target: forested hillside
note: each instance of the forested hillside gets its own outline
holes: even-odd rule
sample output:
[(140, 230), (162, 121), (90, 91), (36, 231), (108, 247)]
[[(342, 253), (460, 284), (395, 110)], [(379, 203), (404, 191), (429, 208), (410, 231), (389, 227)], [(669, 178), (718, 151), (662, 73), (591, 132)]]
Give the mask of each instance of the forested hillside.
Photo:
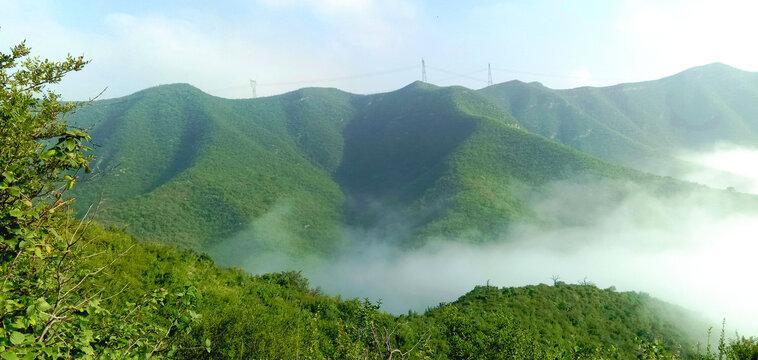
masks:
[(341, 126), (340, 119), (349, 116), (351, 96), (337, 91), (302, 91), (280, 97), (250, 101), (232, 101), (211, 97), (188, 85), (171, 85), (146, 90), (128, 97), (98, 102), (81, 110), (72, 121), (80, 126), (91, 127), (100, 157), (93, 167), (100, 173), (74, 193), (82, 207), (102, 200), (98, 217), (104, 221), (128, 224), (131, 232), (147, 239), (201, 249), (206, 241), (229, 236), (249, 226), (250, 220), (263, 217), (266, 213), (279, 212), (274, 220), (286, 231), (268, 240), (285, 248), (327, 249), (336, 238), (343, 194), (329, 176), (341, 157), (340, 143), (328, 139), (338, 136)]
[[(586, 120), (581, 130), (564, 114), (524, 113), (522, 107), (492, 101), (478, 92), (459, 87), (442, 88), (418, 82), (397, 91), (384, 94), (357, 96), (331, 89), (306, 89), (271, 98), (232, 100), (215, 98), (187, 85), (167, 85), (145, 90), (127, 97), (96, 102), (76, 113), (70, 120), (78, 126), (91, 129), (100, 158), (93, 165), (96, 174), (74, 190), (81, 210), (98, 202), (98, 220), (128, 227), (129, 232), (146, 239), (206, 250), (226, 238), (249, 243), (249, 251), (280, 250), (288, 253), (331, 252), (341, 244), (343, 226), (354, 226), (382, 233), (402, 233), (397, 240), (407, 245), (421, 244), (429, 236), (453, 238), (467, 232), (469, 241), (484, 241), (508, 227), (512, 221), (530, 217), (530, 208), (525, 199), (531, 191), (545, 183), (579, 176), (659, 183), (666, 181), (601, 161), (576, 149), (618, 160), (615, 154), (630, 159), (649, 154), (653, 147), (638, 140), (633, 145), (606, 124)], [(510, 83), (480, 91), (509, 90)], [(553, 133), (557, 127), (564, 129), (561, 134)], [(513, 100), (522, 95), (509, 94)]]

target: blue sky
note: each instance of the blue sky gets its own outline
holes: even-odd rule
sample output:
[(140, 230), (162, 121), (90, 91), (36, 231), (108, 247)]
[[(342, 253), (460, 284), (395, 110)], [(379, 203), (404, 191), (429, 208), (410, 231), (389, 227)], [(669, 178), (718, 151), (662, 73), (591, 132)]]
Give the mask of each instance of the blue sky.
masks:
[(486, 87), (487, 63), (491, 63), (495, 83), (512, 80), (537, 81), (554, 88), (603, 85), (660, 78), (694, 66), (720, 61), (745, 70), (758, 71), (758, 57), (753, 38), (758, 32), (758, 23), (752, 19), (758, 8), (753, 0), (669, 0), (576, 1), (562, 0), (524, 1), (321, 0), (179, 1), (0, 1), (0, 49), (5, 52), (13, 44), (25, 39), (35, 54), (56, 59), (70, 53), (94, 60), (83, 72), (69, 76), (59, 88), (66, 99), (87, 99), (107, 87), (104, 98), (121, 96), (158, 84), (186, 82), (216, 96), (233, 98), (250, 97), (249, 79), (256, 79), (258, 96), (272, 95), (307, 86), (337, 87), (357, 94), (395, 90), (421, 77), (420, 58), (427, 62), (428, 81), (440, 85), (461, 85), (473, 88)]

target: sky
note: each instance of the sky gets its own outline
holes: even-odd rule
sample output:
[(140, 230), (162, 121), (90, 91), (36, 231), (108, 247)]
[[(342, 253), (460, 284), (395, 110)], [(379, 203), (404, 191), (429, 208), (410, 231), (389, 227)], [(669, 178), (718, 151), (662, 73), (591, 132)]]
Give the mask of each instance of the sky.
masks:
[(758, 25), (753, 16), (758, 12), (758, 2), (747, 0), (621, 0), (454, 1), (444, 0), (345, 0), (119, 1), (28, 1), (0, 0), (0, 51), (7, 52), (11, 46), (25, 39), (37, 56), (59, 60), (67, 54), (82, 55), (93, 61), (82, 72), (69, 75), (58, 89), (66, 100), (86, 100), (107, 89), (101, 98), (120, 97), (158, 84), (189, 83), (212, 95), (229, 98), (252, 97), (251, 79), (256, 80), (256, 96), (269, 96), (309, 86), (334, 87), (361, 94), (393, 91), (421, 78), (421, 58), (425, 61), (428, 82), (442, 86), (459, 85), (477, 89), (487, 85), (489, 63), (494, 84), (511, 80), (538, 81), (552, 88), (608, 85), (661, 78), (695, 66), (719, 61), (747, 71), (758, 71), (758, 49), (753, 44)]

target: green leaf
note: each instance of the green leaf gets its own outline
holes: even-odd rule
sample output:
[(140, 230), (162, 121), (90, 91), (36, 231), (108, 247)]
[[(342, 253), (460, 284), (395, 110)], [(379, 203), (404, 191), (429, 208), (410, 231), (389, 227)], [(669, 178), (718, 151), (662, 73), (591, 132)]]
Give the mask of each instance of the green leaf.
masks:
[(51, 307), (51, 306), (46, 300), (44, 297), (42, 297), (38, 299), (37, 298), (36, 305), (38, 309), (38, 310), (43, 311), (49, 310)]
[(209, 338), (207, 338), (206, 337), (205, 342), (206, 351), (209, 353), (211, 352), (211, 342)]
[(9, 352), (5, 352), (3, 353), (2, 354), (2, 359), (9, 360), (18, 360), (18, 357), (14, 354), (16, 353)]
[(20, 209), (16, 208), (14, 208), (10, 210), (8, 214), (13, 217), (17, 218), (21, 217), (23, 213)]
[(17, 345), (22, 343), (25, 341), (25, 337), (22, 333), (15, 331), (14, 330), (11, 334), (10, 339), (12, 344)]
[(12, 196), (16, 197), (20, 196), (21, 192), (19, 188), (17, 187), (11, 187), (7, 189), (8, 194), (9, 194)]
[(12, 173), (8, 172), (4, 172), (1, 174), (0, 175), (4, 177), (5, 180), (4, 181), (8, 183), (9, 183), (15, 180)]

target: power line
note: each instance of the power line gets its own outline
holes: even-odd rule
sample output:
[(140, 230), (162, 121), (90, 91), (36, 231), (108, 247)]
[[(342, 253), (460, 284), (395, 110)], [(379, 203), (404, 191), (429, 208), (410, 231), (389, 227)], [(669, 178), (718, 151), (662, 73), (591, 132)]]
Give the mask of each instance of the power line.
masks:
[[(489, 62), (487, 68), (474, 71), (467, 73), (460, 73), (432, 66), (428, 66), (423, 58), (421, 60), (421, 81), (425, 82), (429, 82), (427, 68), (436, 71), (449, 75), (449, 76), (437, 79), (435, 82), (442, 82), (453, 79), (460, 78), (464, 78), (489, 85), (493, 85), (494, 83), (492, 71), (498, 71), (508, 73), (545, 77), (571, 79), (587, 79), (587, 77), (526, 71), (514, 69), (493, 67)], [(341, 76), (302, 80), (275, 82), (261, 82), (251, 79), (248, 85), (238, 85), (212, 90), (212, 92), (232, 90), (233, 89), (239, 89), (250, 86), (253, 98), (257, 97), (257, 87), (262, 86), (266, 87), (291, 86), (303, 86), (313, 84), (317, 84), (330, 83), (345, 80), (349, 80), (372, 77), (408, 71), (418, 69), (418, 65), (412, 65), (378, 71)], [(593, 80), (607, 80), (624, 81), (620, 79), (589, 77)], [(484, 72), (488, 73), (486, 79), (474, 75)]]
[[(256, 88), (262, 86), (273, 86), (302, 85), (322, 83), (326, 83), (343, 80), (348, 80), (396, 73), (417, 69), (417, 65), (414, 65), (373, 72), (328, 78), (303, 80), (280, 82), (263, 83), (255, 81)], [(244, 85), (241, 84), (222, 88), (218, 88), (210, 91), (222, 91), (235, 89), (239, 89), (250, 86), (252, 85), (248, 84)]]
[(538, 76), (547, 77), (557, 78), (572, 79), (584, 79), (599, 80), (622, 81), (627, 81), (619, 78), (595, 77), (591, 77), (577, 76), (558, 74), (553, 74), (536, 72), (532, 72), (512, 69), (500, 68), (494, 68), (494, 70), (518, 74)]
[(431, 69), (445, 73), (453, 76), (449, 78), (456, 78), (461, 77), (486, 83), (488, 81), (483, 79), (471, 76), (469, 75), (482, 72), (484, 70), (478, 70), (469, 74), (463, 74), (454, 72), (439, 68), (430, 66), (426, 66), (430, 69)]
[(259, 86), (272, 86), (295, 85), (306, 84), (321, 83), (361, 78), (370, 77), (395, 73), (406, 71), (413, 69), (417, 69), (416, 65), (412, 66), (409, 66), (380, 71), (368, 73), (359, 74), (337, 77), (317, 79), (296, 81), (281, 82), (265, 83), (258, 83)]
[(487, 70), (485, 69), (480, 69), (475, 71), (463, 74), (459, 74), (448, 71), (444, 71), (440, 70), (441, 71), (448, 74), (455, 74), (453, 75), (438, 79), (437, 82), (441, 83), (449, 80), (464, 77), (471, 79), (473, 79), (479, 81), (483, 81), (482, 79), (471, 77), (471, 75), (478, 74), (483, 72)]

